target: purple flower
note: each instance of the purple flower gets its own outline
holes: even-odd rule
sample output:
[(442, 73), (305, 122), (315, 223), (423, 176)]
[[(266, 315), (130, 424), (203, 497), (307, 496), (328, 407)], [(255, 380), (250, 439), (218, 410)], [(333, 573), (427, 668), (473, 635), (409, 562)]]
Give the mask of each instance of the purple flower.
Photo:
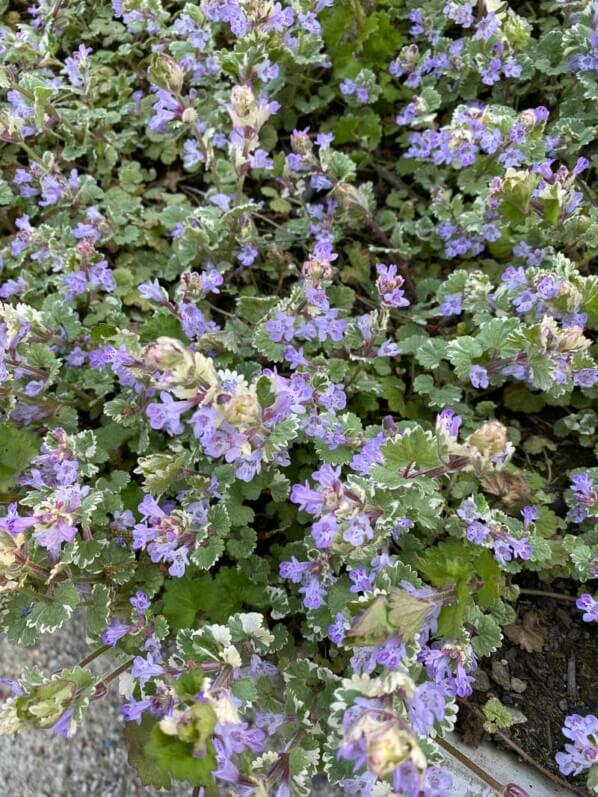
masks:
[(9, 687), (13, 695), (21, 697), (28, 694), (18, 682), (10, 678), (6, 677), (0, 677), (0, 684), (4, 685)]
[(279, 343), (284, 342), (289, 343), (293, 340), (295, 333), (294, 326), (295, 322), (295, 318), (286, 314), (280, 310), (276, 310), (275, 318), (265, 323), (264, 327), (270, 339), (274, 342)]
[(451, 20), (461, 27), (468, 28), (472, 26), (473, 22), (473, 8), (469, 1), (463, 4), (450, 0), (446, 2), (443, 8), (443, 13)]
[(167, 133), (169, 123), (174, 120), (181, 118), (185, 110), (185, 106), (173, 95), (167, 90), (155, 87), (152, 87), (157, 99), (153, 107), (153, 112), (148, 124), (149, 129), (153, 132), (163, 134)]
[(142, 718), (144, 712), (151, 708), (153, 702), (149, 699), (137, 700), (133, 698), (130, 698), (129, 702), (121, 706), (120, 710), (123, 717), (128, 722), (133, 721), (140, 725)]
[(470, 369), (469, 376), (472, 385), (478, 389), (486, 389), (489, 385), (489, 377), (487, 369), (479, 365), (475, 365)]
[(447, 407), (441, 411), (437, 417), (437, 428), (444, 431), (451, 438), (457, 439), (463, 420), (461, 416), (456, 413), (452, 408)]
[(316, 136), (315, 141), (316, 145), (322, 148), (326, 148), (330, 146), (334, 139), (334, 134), (330, 132), (323, 132), (325, 133), (320, 133)]
[(71, 525), (62, 519), (57, 519), (50, 527), (36, 531), (33, 536), (36, 542), (41, 546), (46, 548), (52, 556), (57, 558), (59, 556), (62, 543), (72, 542), (77, 533), (77, 528)]
[(237, 255), (237, 259), (243, 266), (248, 267), (252, 265), (258, 255), (258, 250), (253, 245), (249, 244), (244, 244)]
[(444, 770), (435, 766), (427, 767), (424, 777), (424, 784), (423, 793), (428, 797), (444, 797), (451, 792), (453, 784), (452, 776)]
[(308, 609), (318, 609), (322, 605), (326, 592), (316, 577), (313, 577), (302, 587), (298, 591), (304, 595), (303, 604)]
[(477, 544), (483, 544), (490, 533), (490, 529), (484, 524), (479, 521), (472, 521), (467, 528), (466, 535), (467, 539)]
[(375, 574), (369, 576), (364, 567), (358, 567), (349, 571), (349, 577), (353, 583), (350, 589), (351, 592), (355, 593), (364, 592), (368, 592), (372, 590), (375, 579)]
[(155, 662), (151, 654), (148, 654), (146, 660), (140, 656), (135, 657), (131, 671), (133, 678), (138, 679), (141, 686), (143, 686), (152, 678), (163, 674), (164, 670), (162, 666)]
[(522, 508), (521, 513), (524, 523), (524, 530), (527, 530), (530, 524), (538, 519), (539, 515), (538, 511), (535, 507), (531, 506), (526, 506)]
[(251, 168), (256, 169), (260, 168), (262, 169), (269, 170), (273, 169), (274, 163), (265, 150), (259, 148), (249, 156), (249, 161)]
[(598, 384), (598, 368), (582, 368), (573, 374), (573, 384), (582, 388), (590, 388)]
[(341, 92), (345, 96), (353, 96), (360, 103), (367, 103), (370, 97), (368, 88), (350, 79), (346, 79), (341, 82), (339, 87)]
[(282, 578), (288, 579), (294, 583), (300, 583), (304, 575), (309, 571), (311, 566), (310, 562), (300, 562), (293, 556), (291, 560), (282, 562), (279, 567), (279, 573)]
[(462, 308), (463, 294), (445, 294), (443, 302), (438, 306), (443, 316), (459, 315), (463, 312)]
[(164, 391), (160, 393), (161, 403), (152, 403), (147, 406), (146, 413), (152, 428), (157, 430), (164, 429), (172, 436), (178, 435), (182, 433), (184, 428), (181, 419), (182, 414), (194, 406), (193, 400), (176, 400), (167, 392)]
[(116, 623), (106, 629), (102, 637), (103, 644), (108, 645), (115, 646), (117, 642), (131, 631), (132, 627), (128, 625), (120, 623)]
[(440, 722), (444, 717), (446, 700), (444, 690), (439, 686), (430, 682), (426, 682), (417, 687), (415, 692), (409, 700), (409, 720), (414, 730), (421, 736), (426, 736), (433, 726), (435, 722)]
[(200, 163), (204, 162), (205, 156), (203, 152), (202, 152), (196, 139), (186, 139), (183, 144), (183, 164), (186, 169), (190, 170)]
[(342, 613), (338, 612), (335, 618), (335, 622), (328, 627), (327, 632), (329, 637), (334, 644), (339, 645), (341, 644), (346, 634), (347, 629), (349, 625), (345, 617)]
[(557, 763), (562, 774), (569, 776), (575, 776), (589, 769), (598, 769), (598, 717), (591, 715), (582, 716), (574, 714), (566, 717), (562, 733), (574, 743), (565, 745), (565, 752), (558, 752), (555, 757)]
[(311, 533), (318, 548), (325, 549), (330, 547), (339, 531), (339, 527), (333, 514), (326, 514), (312, 526)]
[(66, 57), (64, 70), (71, 85), (78, 88), (84, 88), (89, 81), (90, 69), (88, 56), (94, 51), (81, 43), (78, 49), (74, 52), (72, 57)]
[(58, 203), (65, 193), (65, 186), (63, 182), (53, 175), (45, 175), (40, 182), (40, 186), (42, 190), (42, 200), (39, 202), (40, 206), (45, 207)]
[(130, 603), (138, 614), (142, 614), (150, 608), (151, 603), (146, 593), (142, 591), (137, 591), (134, 596), (130, 597)]
[(148, 281), (139, 285), (138, 290), (141, 298), (149, 301), (153, 301), (162, 304), (166, 303), (168, 299), (166, 292), (160, 285), (157, 279), (152, 280), (154, 281)]
[(36, 524), (36, 517), (20, 517), (18, 513), (18, 505), (15, 503), (11, 503), (8, 508), (8, 512), (6, 516), (0, 519), (0, 530), (10, 534), (17, 535)]
[(66, 739), (70, 737), (74, 731), (74, 725), (71, 721), (74, 713), (74, 709), (70, 708), (63, 712), (55, 724), (53, 725), (51, 730), (56, 734), (65, 738)]
[(378, 276), (376, 283), (376, 287), (383, 303), (390, 307), (404, 307), (410, 305), (404, 294), (402, 287), (405, 278), (397, 274), (398, 267), (394, 264), (388, 265), (378, 264), (376, 268)]
[(584, 612), (582, 616), (583, 621), (588, 622), (598, 622), (598, 600), (594, 599), (590, 594), (584, 593), (577, 599), (576, 604), (577, 607)]

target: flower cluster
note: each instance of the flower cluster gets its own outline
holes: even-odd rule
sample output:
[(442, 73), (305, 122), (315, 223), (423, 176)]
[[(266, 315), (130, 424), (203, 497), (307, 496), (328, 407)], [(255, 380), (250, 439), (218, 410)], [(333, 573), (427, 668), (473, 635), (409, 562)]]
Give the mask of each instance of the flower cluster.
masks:
[[(502, 644), (502, 626), (515, 624), (520, 588), (568, 578), (580, 623), (598, 620), (592, 580), (598, 576), (596, 437), (598, 281), (591, 268), (598, 255), (595, 167), (598, 13), (596, 1), (507, 5), (469, 0), (367, 3), (326, 0), (117, 0), (87, 4), (39, 2), (5, 14), (0, 29), (0, 434), (0, 631), (24, 646), (72, 622), (84, 623), (91, 650), (79, 664), (47, 676), (35, 669), (2, 681), (12, 692), (0, 709), (0, 732), (43, 728), (69, 738), (119, 676), (130, 755), (156, 789), (184, 780), (200, 795), (303, 797), (320, 774), (348, 794), (444, 797), (451, 788), (440, 739), (453, 729), (461, 700), (479, 701), (473, 682)], [(556, 760), (565, 775), (587, 774), (590, 788), (598, 791), (594, 716), (566, 718), (567, 748)]]
[(598, 718), (593, 715), (582, 716), (578, 715), (571, 715), (566, 718), (563, 733), (572, 743), (566, 743), (565, 748), (566, 752), (557, 753), (556, 758), (560, 771), (566, 775), (576, 775), (589, 770), (590, 786), (594, 782), (598, 773)]

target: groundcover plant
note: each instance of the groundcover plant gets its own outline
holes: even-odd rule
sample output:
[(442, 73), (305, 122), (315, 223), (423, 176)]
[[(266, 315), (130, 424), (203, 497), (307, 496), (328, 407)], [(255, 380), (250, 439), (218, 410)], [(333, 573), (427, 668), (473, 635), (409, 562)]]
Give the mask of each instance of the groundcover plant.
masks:
[[(334, 0), (41, 0), (35, 5), (1, 0), (0, 136), (2, 140), (0, 330), (1, 627), (9, 639), (27, 646), (68, 623), (85, 623), (90, 655), (58, 674), (27, 669), (0, 710), (0, 725), (7, 734), (43, 727), (69, 738), (108, 690), (121, 688), (126, 744), (145, 784), (168, 788), (174, 779), (188, 782), (196, 795), (307, 795), (318, 772), (350, 794), (440, 797), (451, 792), (441, 747), (472, 687), (479, 661), (501, 647), (503, 625), (515, 625), (521, 588), (567, 581), (580, 625), (598, 620), (591, 582), (598, 577), (597, 367), (592, 336), (598, 325), (596, 166), (598, 78), (598, 3), (585, 1)], [(598, 717), (568, 715), (558, 767), (598, 791)], [(494, 698), (484, 708), (488, 729), (509, 727), (512, 712)]]

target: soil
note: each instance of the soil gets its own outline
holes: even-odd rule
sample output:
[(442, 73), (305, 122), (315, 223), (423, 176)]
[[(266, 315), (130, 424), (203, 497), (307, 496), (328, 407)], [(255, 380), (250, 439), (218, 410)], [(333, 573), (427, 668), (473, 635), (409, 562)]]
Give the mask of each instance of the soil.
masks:
[[(502, 731), (547, 771), (560, 775), (554, 757), (567, 741), (561, 731), (566, 715), (598, 713), (598, 629), (595, 624), (583, 622), (574, 603), (536, 596), (521, 595), (518, 604), (518, 626), (527, 616), (528, 626), (532, 628), (532, 637), (522, 642), (543, 649), (530, 651), (505, 636), (503, 647), (491, 657), (481, 662), (477, 688), (460, 712), (460, 731), (472, 742), (479, 740), (485, 733), (479, 711), (490, 697), (498, 697), (505, 706), (522, 712), (528, 720)], [(543, 588), (559, 593), (567, 594), (568, 583), (562, 582)], [(583, 788), (584, 778), (572, 779), (579, 788), (578, 794), (590, 794)], [(495, 742), (505, 745), (495, 736)]]

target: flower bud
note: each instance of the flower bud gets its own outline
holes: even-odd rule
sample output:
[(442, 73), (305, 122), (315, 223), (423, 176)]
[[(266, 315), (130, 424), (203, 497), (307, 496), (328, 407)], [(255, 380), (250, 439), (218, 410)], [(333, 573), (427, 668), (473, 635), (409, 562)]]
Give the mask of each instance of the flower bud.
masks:
[(200, 389), (207, 390), (214, 389), (218, 383), (218, 377), (211, 360), (200, 353), (189, 350), (178, 340), (166, 337), (160, 337), (146, 348), (146, 361), (151, 368), (165, 372), (164, 386), (175, 387), (174, 393), (180, 398), (189, 398), (196, 394)]
[(194, 108), (189, 107), (184, 110), (181, 118), (182, 118), (183, 123), (193, 125), (198, 117), (197, 113)]
[(145, 358), (147, 363), (152, 367), (158, 370), (165, 371), (171, 370), (185, 361), (190, 353), (179, 340), (167, 337), (160, 337), (153, 343), (148, 345), (145, 352)]
[(574, 326), (561, 330), (559, 334), (558, 345), (558, 349), (563, 352), (583, 351), (591, 345), (591, 341), (584, 337), (582, 328), (578, 326)]
[(88, 239), (83, 239), (76, 245), (75, 249), (76, 253), (81, 260), (88, 260), (94, 255), (96, 251), (94, 245), (92, 241)]
[(412, 44), (408, 46), (401, 49), (400, 55), (400, 59), (402, 63), (406, 66), (415, 66), (419, 57), (419, 49), (416, 44)]
[(528, 129), (533, 129), (536, 125), (536, 117), (534, 112), (532, 109), (528, 109), (519, 114), (519, 120), (522, 125)]
[(302, 268), (302, 273), (305, 279), (314, 283), (318, 283), (323, 280), (327, 280), (331, 279), (334, 271), (332, 265), (329, 261), (314, 258), (304, 262)]
[(407, 731), (400, 729), (398, 725), (389, 723), (378, 732), (368, 745), (368, 763), (372, 773), (379, 777), (389, 774), (408, 757), (414, 745), (414, 740)]
[(204, 293), (201, 276), (198, 272), (192, 272), (187, 270), (181, 274), (178, 291), (181, 300), (187, 301), (197, 299), (203, 296)]
[[(255, 97), (251, 88), (252, 87), (237, 85), (232, 88), (231, 94), (230, 112), (236, 127), (244, 123), (248, 123), (248, 119), (250, 115), (255, 108)], [(239, 120), (238, 124), (235, 117)]]
[(46, 728), (54, 725), (74, 698), (77, 687), (74, 682), (64, 679), (58, 679), (43, 684), (37, 688), (19, 709), (20, 716), (29, 721), (37, 728)]
[(163, 53), (153, 56), (151, 64), (148, 70), (148, 75), (150, 82), (159, 88), (175, 93), (179, 93), (182, 88), (184, 80), (184, 69), (170, 56)]
[(294, 130), (291, 135), (290, 140), (291, 147), (294, 153), (304, 155), (309, 154), (312, 150), (313, 146), (308, 134), (308, 130)]
[(243, 430), (255, 425), (259, 417), (260, 408), (257, 396), (253, 387), (249, 389), (237, 392), (222, 403), (217, 402), (217, 408), (221, 418), (235, 428)]
[(466, 442), (471, 446), (476, 449), (486, 458), (491, 458), (503, 453), (507, 446), (506, 427), (498, 421), (489, 421), (474, 432), (468, 437)]
[(350, 184), (339, 182), (334, 189), (334, 196), (344, 210), (356, 210), (367, 214), (370, 213), (370, 208), (368, 198), (361, 190)]
[(563, 281), (559, 286), (558, 297), (559, 305), (562, 303), (566, 311), (570, 313), (575, 311), (580, 305), (582, 301), (582, 294), (573, 283)]

